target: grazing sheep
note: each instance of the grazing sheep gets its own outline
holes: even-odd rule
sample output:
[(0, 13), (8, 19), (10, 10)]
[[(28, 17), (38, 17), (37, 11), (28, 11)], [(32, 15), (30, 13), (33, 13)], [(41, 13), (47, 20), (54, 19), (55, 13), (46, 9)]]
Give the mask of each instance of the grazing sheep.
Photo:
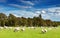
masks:
[(21, 28), (21, 31), (25, 31), (25, 28)]
[(42, 31), (43, 34), (45, 32), (43, 28)]
[(36, 29), (36, 27), (31, 27), (31, 29)]
[(17, 32), (21, 29), (19, 27), (15, 27), (14, 32)]
[(0, 29), (3, 29), (3, 27), (0, 27)]
[(7, 27), (10, 29), (12, 29), (12, 27)]
[(44, 28), (42, 25), (41, 28)]
[(47, 29), (42, 29), (42, 33), (46, 33), (47, 31)]
[(28, 27), (29, 30), (31, 27)]
[(4, 25), (4, 29), (7, 29), (9, 27), (5, 26)]
[(36, 29), (36, 27), (33, 27), (33, 29)]
[(47, 29), (45, 29), (45, 32), (47, 32)]
[(52, 30), (51, 26), (50, 28), (49, 26), (48, 30)]

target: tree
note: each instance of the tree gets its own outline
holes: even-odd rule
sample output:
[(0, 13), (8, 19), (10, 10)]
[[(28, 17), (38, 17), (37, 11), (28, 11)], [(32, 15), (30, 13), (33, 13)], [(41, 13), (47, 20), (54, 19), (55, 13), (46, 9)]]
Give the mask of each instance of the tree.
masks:
[(29, 26), (33, 26), (33, 23), (32, 18), (28, 18), (27, 21), (27, 25)]
[(9, 26), (17, 26), (17, 19), (13, 14), (9, 14), (8, 19), (9, 24), (8, 22)]
[(47, 26), (52, 26), (53, 24), (53, 22), (51, 20), (47, 19), (46, 21), (45, 19)]
[(33, 26), (38, 26), (37, 21), (38, 21), (37, 18), (38, 17), (33, 17)]
[(49, 26), (58, 27), (56, 26), (60, 25), (60, 22), (53, 21), (49, 19), (44, 20), (41, 15), (41, 14), (37, 17), (29, 18), (21, 17), (17, 17), (12, 14), (9, 14), (9, 16), (4, 15), (6, 14), (0, 13), (0, 26), (46, 26), (51, 27)]
[(20, 25), (25, 26), (27, 25), (27, 19), (23, 17), (21, 17), (20, 20)]
[(0, 26), (4, 26), (7, 19), (7, 16), (5, 14), (1, 13), (0, 14)]

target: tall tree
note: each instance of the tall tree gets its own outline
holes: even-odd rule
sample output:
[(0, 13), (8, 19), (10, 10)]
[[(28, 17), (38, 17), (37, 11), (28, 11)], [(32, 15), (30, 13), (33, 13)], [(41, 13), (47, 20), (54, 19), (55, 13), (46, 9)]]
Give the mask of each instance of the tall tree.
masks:
[(1, 13), (0, 14), (0, 26), (4, 26), (7, 19), (7, 16), (5, 14)]
[(9, 14), (8, 18), (9, 26), (17, 26), (17, 19), (13, 14)]

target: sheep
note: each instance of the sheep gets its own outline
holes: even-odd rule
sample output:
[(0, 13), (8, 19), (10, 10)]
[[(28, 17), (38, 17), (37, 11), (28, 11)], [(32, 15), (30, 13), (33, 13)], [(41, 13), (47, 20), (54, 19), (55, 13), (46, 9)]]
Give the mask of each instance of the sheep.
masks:
[(36, 29), (36, 27), (33, 28)]
[(44, 28), (42, 25), (41, 28)]
[(42, 31), (43, 34), (45, 32), (43, 28)]
[(21, 31), (25, 31), (25, 28), (21, 28)]
[(12, 27), (7, 27), (10, 29), (12, 29)]
[(36, 29), (36, 27), (31, 27), (31, 29)]
[(47, 31), (47, 29), (42, 29), (42, 33), (46, 33)]
[(9, 27), (5, 26), (4, 25), (4, 29), (7, 29)]
[(14, 32), (17, 32), (21, 29), (19, 27), (15, 27)]
[(45, 32), (47, 32), (47, 29), (45, 29)]
[(3, 27), (0, 27), (0, 29), (3, 29)]
[(29, 30), (31, 27), (28, 27)]
[(49, 26), (48, 30), (52, 30), (51, 26), (50, 28)]

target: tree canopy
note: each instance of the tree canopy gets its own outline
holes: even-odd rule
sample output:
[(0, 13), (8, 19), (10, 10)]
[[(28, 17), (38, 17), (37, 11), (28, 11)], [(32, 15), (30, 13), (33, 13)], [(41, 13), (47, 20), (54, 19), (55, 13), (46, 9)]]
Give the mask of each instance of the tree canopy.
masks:
[(0, 26), (36, 26), (34, 27), (39, 26), (52, 26), (56, 27), (56, 26), (60, 25), (60, 22), (50, 21), (52, 20), (48, 19), (44, 20), (41, 15), (41, 14), (37, 17), (29, 18), (21, 17), (17, 17), (12, 14), (9, 14), (9, 16), (4, 15), (6, 14), (0, 13)]

